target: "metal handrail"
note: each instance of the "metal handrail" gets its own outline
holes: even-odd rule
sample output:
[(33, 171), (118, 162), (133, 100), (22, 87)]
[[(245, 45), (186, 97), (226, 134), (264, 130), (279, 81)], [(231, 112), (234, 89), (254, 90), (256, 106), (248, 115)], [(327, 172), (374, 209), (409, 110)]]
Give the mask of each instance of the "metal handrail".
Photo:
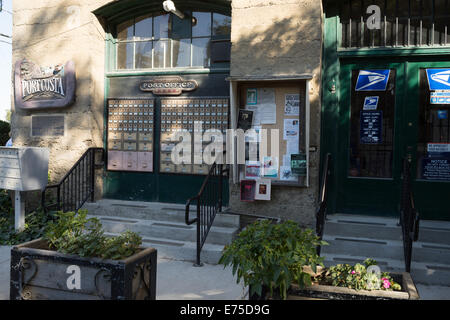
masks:
[[(223, 182), (224, 174), (229, 172), (228, 168), (224, 169), (224, 165), (215, 162), (211, 167), (197, 195), (187, 200), (185, 212), (185, 221), (187, 225), (197, 224), (197, 232), (196, 239), (197, 243), (196, 260), (195, 266), (202, 266), (200, 257), (201, 251), (217, 213), (222, 212), (223, 198)], [(189, 216), (190, 214), (190, 205), (195, 202), (196, 204), (197, 217), (191, 220)]]
[[(320, 188), (318, 208), (316, 214), (316, 234), (322, 241), (324, 231), (325, 219), (326, 221), (327, 199), (329, 178), (331, 174), (331, 155), (332, 154), (328, 153), (325, 158), (324, 169), (322, 173), (321, 185)], [(316, 250), (318, 255), (320, 256), (321, 246), (319, 245)]]
[[(56, 206), (57, 211), (76, 211), (80, 209), (89, 198), (94, 202), (95, 182), (95, 170), (99, 165), (96, 164), (96, 154), (101, 151), (101, 160), (104, 161), (105, 152), (103, 148), (94, 147), (88, 149), (57, 184), (48, 185), (42, 193), (42, 207), (46, 212), (50, 206)], [(51, 189), (56, 189), (56, 203), (50, 205), (46, 204), (46, 192)]]
[(405, 271), (410, 273), (411, 267), (413, 241), (414, 242), (418, 240), (419, 232), (419, 225), (420, 217), (418, 212), (415, 207), (413, 191), (412, 192), (411, 171), (411, 164), (409, 159), (405, 158), (403, 161), (403, 177), (400, 214), (400, 224), (402, 228), (403, 245), (404, 253)]

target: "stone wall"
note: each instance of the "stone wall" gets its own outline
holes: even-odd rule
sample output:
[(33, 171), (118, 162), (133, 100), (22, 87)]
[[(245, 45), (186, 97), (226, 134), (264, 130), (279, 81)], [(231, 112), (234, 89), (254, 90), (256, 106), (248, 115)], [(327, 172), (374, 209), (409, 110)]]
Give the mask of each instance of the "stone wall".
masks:
[[(232, 0), (232, 43), (231, 76), (236, 77), (255, 76), (266, 77), (277, 76), (296, 75), (308, 73), (314, 75), (311, 85), (310, 95), (311, 117), (310, 145), (320, 147), (320, 114), (321, 110), (320, 97), (321, 61), (322, 53), (322, 8), (321, 1), (307, 0)], [(239, 185), (232, 185), (230, 204), (232, 211), (273, 216), (288, 219), (292, 219), (306, 226), (312, 227), (314, 223), (319, 181), (319, 147), (316, 151), (310, 154), (310, 188), (284, 187), (276, 186), (272, 187), (272, 200), (249, 203), (240, 201)]]
[[(14, 17), (13, 26), (13, 64), (24, 58), (30, 60), (40, 66), (53, 66), (57, 64), (63, 64), (70, 60), (75, 61), (77, 86), (75, 104), (62, 110), (24, 111), (13, 106), (12, 121), (12, 134), (14, 145), (19, 146), (33, 146), (46, 147), (50, 149), (50, 177), (53, 182), (58, 181), (85, 151), (89, 147), (103, 145), (104, 78), (105, 44), (105, 33), (95, 16), (91, 11), (108, 2), (96, 0), (49, 0), (33, 1), (13, 0)], [(65, 114), (66, 129), (64, 137), (31, 137), (31, 116), (41, 114)]]

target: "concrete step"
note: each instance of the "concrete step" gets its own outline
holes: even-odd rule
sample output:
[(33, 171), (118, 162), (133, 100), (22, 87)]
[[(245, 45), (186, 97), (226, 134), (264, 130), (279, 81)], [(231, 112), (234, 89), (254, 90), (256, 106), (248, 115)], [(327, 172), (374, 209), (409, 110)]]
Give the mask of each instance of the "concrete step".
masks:
[[(134, 219), (117, 217), (99, 216), (94, 216), (100, 219), (105, 231), (112, 233), (120, 233), (129, 230), (137, 233), (144, 237), (147, 237), (157, 239), (161, 238), (175, 240), (179, 241), (196, 242), (196, 224), (190, 225), (189, 226), (184, 223), (165, 221), (161, 221), (141, 219)], [(214, 223), (209, 232), (206, 243), (224, 245), (230, 243), (234, 238), (238, 228), (218, 227)]]
[[(324, 256), (328, 253), (335, 254), (344, 254), (352, 256), (360, 256), (365, 255), (374, 259), (379, 258), (395, 259), (400, 260), (403, 258), (404, 253), (402, 241), (389, 240), (378, 240), (359, 237), (360, 238), (341, 236), (334, 236), (324, 235), (323, 240), (329, 243), (329, 246), (324, 246), (322, 250)], [(419, 242), (413, 242), (412, 261), (450, 264), (450, 246), (440, 244)]]
[[(196, 242), (183, 241), (179, 241), (163, 238), (159, 238), (143, 237), (143, 247), (151, 247), (157, 249), (158, 253), (158, 258), (164, 258), (173, 260), (188, 261), (194, 262), (196, 259)], [(218, 264), (223, 251), (224, 245), (218, 245), (205, 243), (201, 252), (201, 262), (209, 264)], [(118, 233), (107, 232), (106, 235), (111, 236), (117, 236)]]
[[(401, 228), (398, 224), (398, 218), (392, 218), (365, 216), (342, 214), (335, 214), (327, 216), (325, 233), (332, 235), (343, 235), (351, 237), (360, 237), (372, 239), (379, 239), (382, 228), (382, 238), (386, 240), (402, 240), (402, 232)], [(444, 221), (434, 221), (420, 220), (419, 241), (430, 243), (436, 243), (450, 245), (450, 222)]]
[[(102, 199), (94, 203), (85, 203), (82, 209), (87, 209), (90, 215), (116, 217), (125, 217), (131, 219), (142, 219), (158, 221), (163, 221), (184, 223), (185, 219), (185, 206), (178, 204), (156, 203), (149, 202), (127, 201), (106, 199)], [(222, 227), (239, 228), (239, 216), (223, 214), (221, 213), (216, 216), (215, 221), (215, 227)], [(190, 215), (191, 219), (196, 218), (196, 206), (190, 206)]]

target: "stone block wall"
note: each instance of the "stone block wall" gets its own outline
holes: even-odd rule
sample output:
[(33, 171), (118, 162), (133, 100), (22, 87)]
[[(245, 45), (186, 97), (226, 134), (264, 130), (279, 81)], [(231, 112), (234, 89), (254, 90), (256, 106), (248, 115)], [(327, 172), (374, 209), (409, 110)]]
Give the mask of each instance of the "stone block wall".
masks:
[(257, 76), (262, 77), (285, 76), (297, 76), (303, 74), (313, 74), (310, 91), (311, 122), (310, 127), (310, 145), (317, 147), (317, 151), (310, 153), (310, 188), (272, 186), (272, 201), (260, 201), (249, 203), (240, 201), (240, 194), (239, 185), (231, 185), (230, 207), (233, 211), (238, 212), (271, 216), (294, 220), (305, 226), (313, 227), (315, 220), (316, 203), (318, 196), (319, 176), (320, 118), (321, 108), (320, 97), (322, 46), (322, 6), (321, 1), (307, 0), (232, 0), (232, 36), (231, 77)]

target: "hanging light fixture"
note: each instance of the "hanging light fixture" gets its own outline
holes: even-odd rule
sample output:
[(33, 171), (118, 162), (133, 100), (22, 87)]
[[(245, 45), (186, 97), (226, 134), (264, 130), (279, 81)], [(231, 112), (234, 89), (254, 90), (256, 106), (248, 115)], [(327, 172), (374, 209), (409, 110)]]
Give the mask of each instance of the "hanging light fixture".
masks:
[(185, 14), (182, 12), (176, 9), (175, 3), (172, 1), (170, 0), (168, 0), (163, 2), (163, 7), (166, 12), (172, 13), (179, 17), (180, 19), (184, 19), (185, 18)]

